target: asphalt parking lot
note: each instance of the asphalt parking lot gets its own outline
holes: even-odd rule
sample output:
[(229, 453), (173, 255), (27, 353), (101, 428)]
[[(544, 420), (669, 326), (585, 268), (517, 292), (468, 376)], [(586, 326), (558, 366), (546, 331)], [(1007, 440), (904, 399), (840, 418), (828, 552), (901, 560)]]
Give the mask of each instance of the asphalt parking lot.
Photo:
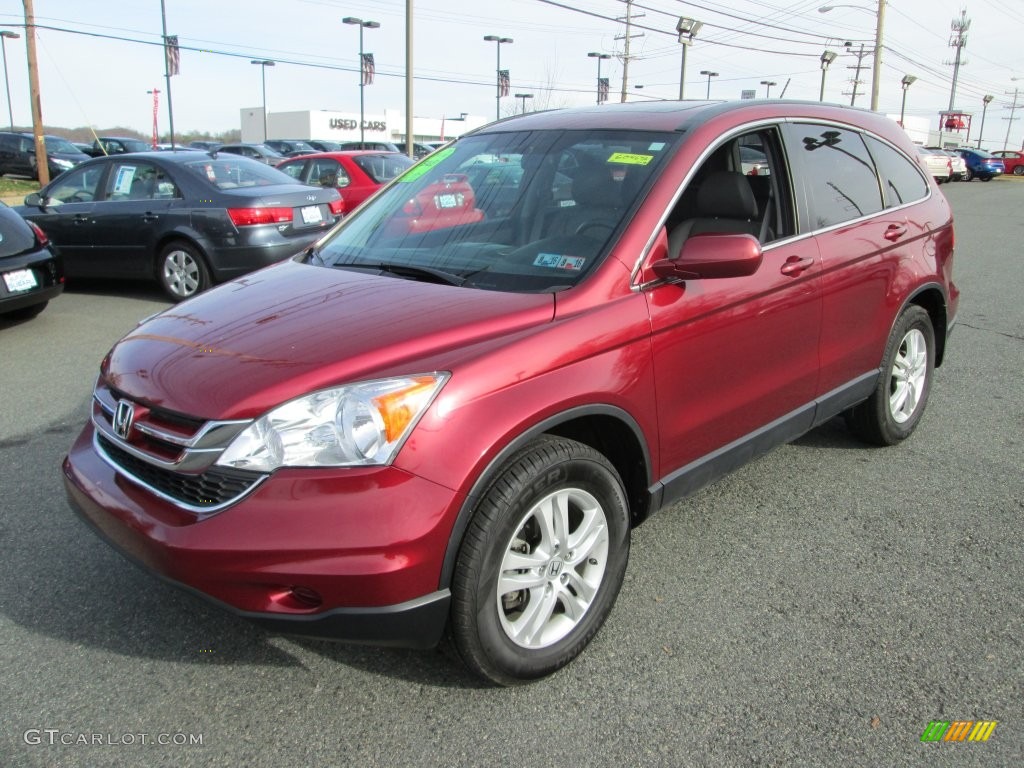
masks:
[[(126, 562), (75, 518), (64, 500), (58, 465), (85, 417), (98, 362), (112, 342), (141, 318), (166, 306), (156, 287), (75, 285), (30, 323), (0, 325), (0, 461), (3, 495), (0, 571), (0, 766), (789, 766), (1024, 765), (1024, 563), (1021, 534), (1024, 517), (1024, 267), (1024, 181), (943, 185), (957, 220), (956, 279), (963, 293), (958, 323), (920, 428), (908, 442), (891, 449), (869, 449), (848, 436), (841, 422), (830, 423), (652, 518), (635, 532), (627, 579), (607, 625), (582, 657), (551, 679), (516, 689), (483, 688), (446, 654), (354, 647), (272, 636), (160, 582)], [(921, 733), (934, 720), (997, 720), (987, 743), (921, 743)]]

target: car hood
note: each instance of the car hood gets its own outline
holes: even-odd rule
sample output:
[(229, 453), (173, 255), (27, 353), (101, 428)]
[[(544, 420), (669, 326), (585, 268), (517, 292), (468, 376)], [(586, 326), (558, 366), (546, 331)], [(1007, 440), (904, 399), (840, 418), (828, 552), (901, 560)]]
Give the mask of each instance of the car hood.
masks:
[(386, 375), (415, 374), (439, 368), (464, 346), (552, 321), (555, 301), (551, 294), (513, 294), (469, 289), (310, 265), (288, 261), (230, 282), (171, 308), (145, 322), (117, 343), (103, 362), (102, 373), (110, 386), (128, 397), (186, 415), (207, 419), (250, 419), (289, 399), (332, 385)]

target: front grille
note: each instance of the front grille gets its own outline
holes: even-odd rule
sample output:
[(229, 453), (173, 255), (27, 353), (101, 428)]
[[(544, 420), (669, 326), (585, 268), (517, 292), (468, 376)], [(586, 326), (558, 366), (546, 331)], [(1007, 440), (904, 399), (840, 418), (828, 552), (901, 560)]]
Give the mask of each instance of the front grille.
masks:
[(102, 435), (97, 435), (97, 441), (101, 449), (114, 464), (135, 480), (166, 497), (198, 512), (212, 511), (236, 500), (249, 491), (266, 476), (238, 470), (212, 469), (196, 475), (180, 473), (157, 467), (124, 451)]

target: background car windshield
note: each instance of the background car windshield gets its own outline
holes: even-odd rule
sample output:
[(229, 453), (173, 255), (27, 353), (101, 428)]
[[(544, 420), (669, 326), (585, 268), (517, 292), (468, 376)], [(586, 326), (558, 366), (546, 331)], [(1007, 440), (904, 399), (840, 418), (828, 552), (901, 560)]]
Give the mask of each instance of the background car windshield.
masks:
[(414, 161), (406, 155), (391, 154), (382, 155), (358, 155), (353, 158), (355, 162), (374, 182), (381, 183), (389, 181), (413, 165)]
[(242, 187), (253, 187), (295, 183), (294, 179), (281, 171), (261, 163), (244, 158), (234, 157), (230, 159), (219, 158), (215, 160), (210, 158), (185, 164), (186, 168), (213, 184), (220, 189), (230, 189)]
[(59, 152), (80, 155), (81, 151), (78, 149), (67, 140), (59, 137), (53, 137), (47, 136), (44, 139), (47, 152)]
[(145, 142), (129, 139), (121, 140), (127, 152), (145, 152), (151, 150), (151, 146)]
[(676, 134), (635, 131), (543, 131), (473, 135), (433, 154), (411, 168), (367, 206), (358, 211), (321, 247), (320, 258), (330, 267), (377, 270), (427, 280), (433, 271), (439, 280), (487, 290), (527, 292), (557, 291), (573, 286), (600, 261), (643, 193), (675, 147)]

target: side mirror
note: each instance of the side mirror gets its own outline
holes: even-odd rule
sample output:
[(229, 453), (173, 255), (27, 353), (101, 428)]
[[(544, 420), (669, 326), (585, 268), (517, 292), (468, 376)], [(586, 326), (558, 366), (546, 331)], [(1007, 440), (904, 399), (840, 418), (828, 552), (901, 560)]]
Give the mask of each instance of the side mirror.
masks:
[(44, 199), (39, 192), (32, 192), (25, 197), (24, 201), (24, 205), (30, 207), (35, 207), (41, 209), (45, 207), (45, 203)]
[(659, 278), (694, 279), (710, 279), (749, 276), (756, 272), (762, 262), (762, 250), (759, 241), (750, 234), (709, 234), (693, 236), (684, 241), (677, 259), (660, 259), (652, 264), (653, 271)]

